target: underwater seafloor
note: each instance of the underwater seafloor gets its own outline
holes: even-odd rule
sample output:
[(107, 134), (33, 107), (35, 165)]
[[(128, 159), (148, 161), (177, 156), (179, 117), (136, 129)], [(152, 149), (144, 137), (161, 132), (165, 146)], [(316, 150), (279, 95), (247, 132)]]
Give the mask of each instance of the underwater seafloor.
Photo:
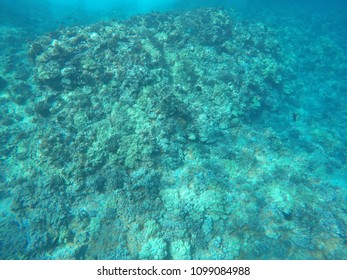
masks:
[(347, 259), (347, 226), (346, 109), (347, 75), (346, 42), (335, 33), (329, 32), (329, 24), (318, 16), (299, 17), (274, 24), (245, 18), (229, 10), (217, 9), (201, 9), (193, 11), (158, 13), (134, 16), (124, 21), (110, 20), (88, 25), (63, 28), (26, 42), (26, 33), (19, 28), (2, 26), (0, 33), (0, 105), (0, 259), (335, 259)]

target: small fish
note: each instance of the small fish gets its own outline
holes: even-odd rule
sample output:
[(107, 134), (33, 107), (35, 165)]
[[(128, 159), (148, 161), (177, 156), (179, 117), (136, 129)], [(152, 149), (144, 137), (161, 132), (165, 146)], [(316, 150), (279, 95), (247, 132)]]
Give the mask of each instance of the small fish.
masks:
[(294, 112), (292, 116), (293, 121), (296, 122), (297, 120), (298, 114)]

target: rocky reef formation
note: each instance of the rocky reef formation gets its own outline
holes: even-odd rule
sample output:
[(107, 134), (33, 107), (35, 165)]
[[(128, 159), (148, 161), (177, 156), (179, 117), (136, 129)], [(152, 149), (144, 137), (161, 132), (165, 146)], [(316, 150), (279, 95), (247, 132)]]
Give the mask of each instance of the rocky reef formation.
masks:
[[(182, 13), (154, 14), (137, 16), (125, 21), (108, 21), (86, 26), (61, 29), (37, 39), (29, 47), (28, 53), (33, 65), (33, 74), (22, 84), (10, 84), (10, 91), (24, 98), (12, 101), (25, 109), (30, 125), (18, 127), (11, 149), (5, 152), (26, 171), (13, 171), (7, 180), (0, 178), (9, 191), (0, 192), (4, 201), (9, 202), (14, 215), (2, 221), (3, 244), (17, 243), (19, 248), (10, 252), (0, 251), (1, 258), (74, 259), (255, 259), (345, 258), (346, 221), (345, 192), (335, 185), (307, 174), (312, 168), (313, 158), (306, 158), (304, 152), (293, 153), (290, 146), (269, 126), (259, 124), (258, 120), (280, 111), (294, 95), (294, 66), (286, 56), (274, 30), (261, 23), (248, 22), (222, 9), (204, 9)], [(316, 159), (333, 164), (332, 158), (318, 154)], [(9, 139), (9, 130), (2, 132), (0, 139)], [(308, 149), (314, 150), (314, 145), (306, 144)]]
[[(90, 124), (100, 123), (97, 133), (98, 142), (98, 160), (104, 163), (110, 152), (117, 162), (130, 169), (142, 166), (152, 166), (156, 164), (177, 166), (182, 163), (187, 144), (198, 143), (214, 143), (224, 136), (229, 135), (242, 119), (250, 118), (263, 108), (276, 106), (270, 95), (276, 95), (276, 101), (282, 87), (284, 73), (281, 67), (279, 45), (268, 28), (260, 24), (252, 24), (246, 25), (230, 17), (224, 10), (202, 10), (181, 15), (169, 14), (154, 14), (136, 17), (124, 22), (110, 22), (58, 31), (44, 37), (31, 45), (30, 54), (36, 65), (36, 79), (42, 89), (46, 89), (49, 94), (42, 103), (38, 102), (37, 111), (39, 115), (49, 115), (49, 110), (67, 134), (77, 134), (66, 127), (74, 123), (78, 133)], [(84, 110), (86, 115), (75, 121), (76, 113), (64, 105), (72, 102), (76, 111)], [(71, 147), (69, 154), (73, 154), (75, 147)], [(91, 156), (90, 161), (96, 161), (95, 156)]]

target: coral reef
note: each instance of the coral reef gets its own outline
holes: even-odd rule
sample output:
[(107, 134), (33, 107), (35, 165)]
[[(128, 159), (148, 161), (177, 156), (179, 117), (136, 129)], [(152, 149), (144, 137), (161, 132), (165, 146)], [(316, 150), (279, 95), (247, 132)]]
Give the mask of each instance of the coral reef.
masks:
[[(291, 112), (297, 110), (301, 101), (309, 98), (308, 90), (301, 90), (304, 78), (297, 74), (294, 54), (309, 52), (311, 58), (302, 62), (303, 67), (311, 68), (320, 60), (325, 60), (314, 69), (319, 73), (328, 68), (330, 77), (344, 71), (345, 53), (331, 38), (317, 38), (317, 44), (298, 49), (296, 43), (288, 44), (289, 30), (271, 28), (264, 23), (245, 20), (231, 12), (221, 9), (201, 9), (194, 11), (147, 14), (133, 17), (124, 21), (106, 21), (84, 26), (62, 28), (38, 38), (28, 46), (18, 46), (16, 58), (25, 61), (20, 70), (12, 65), (11, 58), (0, 57), (6, 63), (0, 77), (1, 122), (0, 137), (0, 166), (4, 173), (0, 175), (0, 209), (12, 210), (0, 212), (0, 258), (7, 259), (308, 259), (346, 259), (347, 213), (345, 187), (325, 175), (346, 170), (345, 139), (327, 124), (322, 128), (309, 122), (300, 122), (309, 110), (302, 107), (296, 123), (292, 121)], [(347, 88), (342, 82), (334, 85), (337, 93)], [(330, 64), (323, 57), (327, 51), (335, 58)], [(318, 93), (322, 98), (330, 88), (326, 86)], [(23, 60), (23, 49), (28, 51), (28, 59)]]

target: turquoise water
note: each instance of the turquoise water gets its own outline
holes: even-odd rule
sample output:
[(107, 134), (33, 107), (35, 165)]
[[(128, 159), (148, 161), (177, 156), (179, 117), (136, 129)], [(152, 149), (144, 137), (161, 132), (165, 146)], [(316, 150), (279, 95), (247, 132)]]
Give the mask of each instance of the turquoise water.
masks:
[(15, 0), (0, 3), (0, 259), (318, 259), (347, 259), (347, 185), (346, 150), (347, 59), (346, 55), (347, 9), (343, 1), (217, 1), (104, 1), (96, 7), (93, 1), (33, 1)]

